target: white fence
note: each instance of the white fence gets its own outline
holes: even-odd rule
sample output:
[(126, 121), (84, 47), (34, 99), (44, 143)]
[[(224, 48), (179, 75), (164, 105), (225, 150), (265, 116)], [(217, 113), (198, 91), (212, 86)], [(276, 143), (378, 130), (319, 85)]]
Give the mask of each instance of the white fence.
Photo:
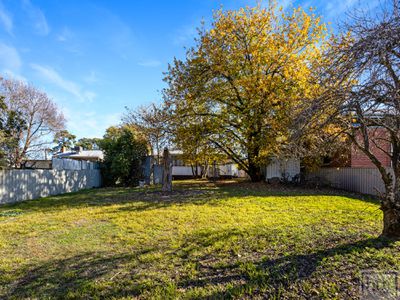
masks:
[(333, 187), (346, 190), (365, 194), (378, 195), (384, 192), (384, 184), (378, 169), (374, 168), (321, 168), (318, 172), (312, 173), (307, 176), (309, 178), (318, 177), (329, 183)]
[(8, 203), (15, 202), (43, 197), (81, 190), (101, 186), (101, 177), (100, 170), (94, 169), (87, 169), (85, 170), (0, 170), (0, 203)]

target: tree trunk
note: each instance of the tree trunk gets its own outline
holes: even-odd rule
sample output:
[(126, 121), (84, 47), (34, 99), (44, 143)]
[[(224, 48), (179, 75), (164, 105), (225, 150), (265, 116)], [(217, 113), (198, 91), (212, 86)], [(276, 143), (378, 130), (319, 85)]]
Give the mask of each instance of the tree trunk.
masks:
[(400, 209), (392, 208), (382, 208), (383, 212), (383, 220), (384, 226), (382, 234), (384, 236), (390, 238), (400, 239)]
[(205, 161), (204, 166), (202, 166), (201, 174), (201, 178), (206, 179), (207, 179), (209, 170), (209, 165), (207, 161)]
[(247, 153), (248, 168), (247, 173), (250, 177), (252, 182), (258, 182), (262, 181), (263, 177), (262, 175), (261, 168), (258, 162), (256, 161), (259, 156), (260, 152), (260, 147), (253, 141), (257, 136), (253, 135), (251, 136), (250, 136), (249, 140), (254, 142), (252, 142), (248, 147), (248, 155)]
[(157, 143), (156, 149), (157, 153), (156, 162), (157, 160), (157, 165), (160, 165), (160, 149)]
[(193, 164), (191, 163), (190, 165), (192, 173), (193, 178), (196, 178), (195, 170)]
[(395, 173), (394, 184), (387, 184), (385, 188), (386, 188), (386, 193), (385, 197), (382, 202), (381, 207), (383, 214), (383, 222), (384, 226), (382, 234), (384, 237), (399, 239), (400, 237), (400, 178)]
[(249, 163), (248, 172), (247, 172), (250, 177), (252, 182), (258, 182), (262, 181), (263, 177), (261, 173), (261, 169), (259, 165), (256, 164), (256, 163), (249, 159)]
[(172, 168), (170, 159), (169, 152), (167, 148), (165, 148), (163, 154), (163, 180), (162, 191), (165, 192), (171, 192), (172, 190)]
[(214, 159), (213, 164), (213, 180), (216, 181), (217, 177), (217, 175), (216, 162)]

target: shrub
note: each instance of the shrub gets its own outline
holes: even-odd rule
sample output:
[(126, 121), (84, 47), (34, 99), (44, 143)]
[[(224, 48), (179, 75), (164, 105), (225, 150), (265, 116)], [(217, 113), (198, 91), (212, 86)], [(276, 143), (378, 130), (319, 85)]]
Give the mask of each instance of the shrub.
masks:
[(121, 127), (112, 127), (108, 128), (104, 137), (99, 143), (100, 148), (104, 151), (105, 157), (102, 167), (103, 181), (106, 186), (136, 186), (141, 178), (142, 176), (142, 166), (143, 160), (147, 154), (147, 145), (145, 141), (138, 138), (137, 132), (132, 127), (126, 126)]

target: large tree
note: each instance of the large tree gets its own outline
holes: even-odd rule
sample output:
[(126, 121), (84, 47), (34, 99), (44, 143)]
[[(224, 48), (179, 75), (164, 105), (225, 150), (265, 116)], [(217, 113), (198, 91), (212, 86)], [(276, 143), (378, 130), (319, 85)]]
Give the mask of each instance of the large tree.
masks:
[(18, 145), (18, 138), (26, 128), (25, 122), (21, 117), (19, 112), (12, 110), (8, 109), (6, 103), (5, 105), (4, 96), (0, 96), (0, 168), (5, 168), (10, 166), (14, 160), (14, 150)]
[[(203, 28), (199, 30), (196, 45), (188, 50), (185, 61), (175, 59), (165, 76), (168, 87), (164, 92), (166, 103), (178, 125), (180, 121), (185, 131), (202, 127), (202, 137), (226, 154), (248, 173), (253, 181), (261, 181), (261, 168), (269, 157), (279, 155), (282, 143), (288, 139), (292, 111), (299, 101), (310, 98), (317, 88), (312, 68), (316, 60), (321, 59), (320, 45), (324, 40), (326, 29), (317, 16), (300, 8), (294, 9), (290, 14), (278, 9), (272, 1), (268, 7), (244, 8), (237, 11), (217, 11), (214, 16), (214, 20), (209, 31)], [(198, 122), (197, 126), (192, 126), (194, 122)]]
[[(317, 98), (305, 113), (309, 127), (319, 128), (325, 124), (330, 124), (340, 128), (340, 133), (351, 141), (353, 145), (368, 157), (380, 172), (385, 186), (385, 191), (381, 203), (384, 219), (383, 235), (400, 238), (400, 14), (397, 0), (393, 0), (392, 5), (387, 2), (384, 3), (382, 12), (373, 19), (364, 13), (351, 18), (346, 28), (346, 34), (332, 42), (332, 46), (325, 55), (332, 62), (321, 73), (321, 84), (326, 89), (321, 97)], [(380, 151), (390, 157), (392, 168), (386, 168), (379, 158)], [(391, 144), (391, 151), (386, 148), (387, 144)], [(325, 118), (321, 118), (321, 112), (325, 112)]]
[(43, 92), (32, 86), (21, 81), (10, 79), (0, 79), (0, 93), (4, 98), (4, 102), (8, 111), (18, 112), (18, 117), (22, 120), (25, 125), (22, 130), (16, 130), (11, 133), (12, 137), (15, 142), (15, 147), (9, 149), (10, 167), (20, 167), (23, 160), (29, 156), (33, 157), (38, 156), (52, 143), (51, 135), (64, 128), (65, 119), (63, 115), (59, 110), (55, 103)]

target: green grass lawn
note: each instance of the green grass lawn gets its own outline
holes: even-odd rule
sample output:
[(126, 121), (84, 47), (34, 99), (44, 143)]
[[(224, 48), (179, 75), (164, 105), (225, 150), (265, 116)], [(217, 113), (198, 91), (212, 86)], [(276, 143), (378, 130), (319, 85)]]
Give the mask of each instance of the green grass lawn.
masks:
[(217, 184), (195, 181), (174, 183), (175, 192), (169, 196), (163, 196), (154, 189), (99, 189), (74, 193), (11, 205), (0, 206), (0, 298), (52, 299), (155, 298), (315, 298), (338, 299), (359, 297), (360, 272), (365, 269), (400, 271), (400, 243), (378, 238), (382, 228), (382, 216), (377, 202), (369, 198), (326, 190), (319, 191), (296, 188), (271, 187), (265, 184), (233, 183), (226, 182)]

